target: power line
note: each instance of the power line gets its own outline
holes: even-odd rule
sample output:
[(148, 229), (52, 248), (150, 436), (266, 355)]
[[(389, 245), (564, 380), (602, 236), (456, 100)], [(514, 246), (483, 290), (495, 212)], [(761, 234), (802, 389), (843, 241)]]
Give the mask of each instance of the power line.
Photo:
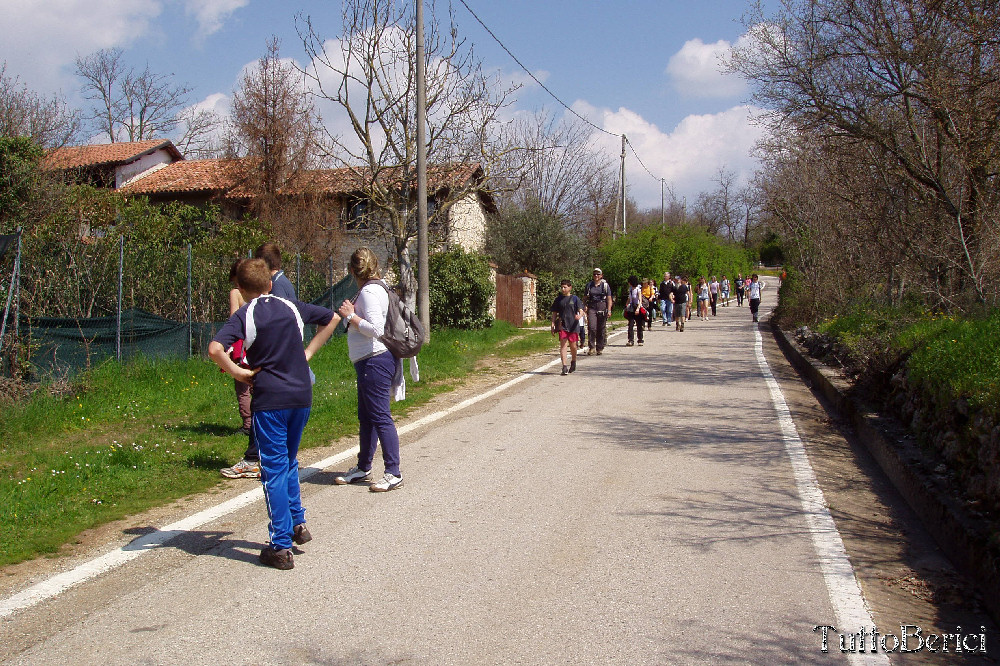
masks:
[(654, 179), (658, 181), (662, 181), (664, 179), (656, 177), (650, 170), (643, 162), (639, 156), (636, 150), (626, 136), (626, 142), (639, 163), (648, 174)]
[(643, 162), (634, 147), (624, 134), (620, 136), (597, 125), (570, 107), (532, 73), (506, 46), (470, 7), (465, 0), (458, 0), (472, 16), (505, 52), (548, 94), (568, 111), (588, 125), (601, 132), (610, 136), (625, 138), (626, 142), (639, 163), (647, 173), (656, 181), (661, 182), (665, 179), (655, 176)]
[(598, 126), (588, 119), (577, 112), (564, 102), (553, 92), (547, 87), (509, 50), (480, 18), (475, 13), (464, 0), (458, 0), (473, 17), (511, 58), (545, 91), (568, 111), (595, 129), (608, 135), (618, 137), (620, 136)]

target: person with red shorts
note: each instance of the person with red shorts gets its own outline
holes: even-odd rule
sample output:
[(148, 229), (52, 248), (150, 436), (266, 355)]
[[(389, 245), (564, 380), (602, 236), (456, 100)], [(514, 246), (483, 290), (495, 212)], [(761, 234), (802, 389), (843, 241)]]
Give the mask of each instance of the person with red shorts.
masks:
[[(572, 294), (572, 283), (568, 280), (561, 280), (560, 295), (556, 297), (550, 309), (552, 316), (551, 331), (559, 336), (560, 344), (560, 354), (562, 361), (562, 376), (576, 371), (577, 348), (579, 339), (579, 331), (583, 317), (583, 303), (577, 296)], [(567, 350), (570, 355), (570, 363), (567, 363)]]

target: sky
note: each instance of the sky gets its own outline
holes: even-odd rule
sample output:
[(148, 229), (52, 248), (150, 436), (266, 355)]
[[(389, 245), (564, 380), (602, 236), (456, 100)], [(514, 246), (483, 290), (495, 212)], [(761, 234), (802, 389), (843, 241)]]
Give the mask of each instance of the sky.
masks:
[[(625, 132), (632, 147), (625, 160), (629, 194), (643, 208), (660, 207), (662, 178), (675, 197), (693, 204), (700, 192), (713, 189), (720, 168), (735, 173), (739, 185), (747, 182), (756, 165), (752, 152), (762, 133), (744, 81), (720, 72), (719, 61), (749, 30), (742, 20), (751, 0), (714, 0), (688, 1), (640, 0), (592, 2), (587, 0), (466, 0), (467, 4), (516, 57), (564, 103), (604, 131), (594, 130), (598, 146), (618, 163), (621, 150), (619, 135)], [(341, 26), (341, 0), (0, 0), (0, 62), (6, 62), (7, 73), (41, 95), (62, 94), (72, 106), (84, 106), (73, 64), (74, 58), (104, 48), (122, 48), (129, 65), (175, 76), (175, 81), (192, 87), (188, 102), (224, 113), (241, 72), (264, 54), (268, 37), (279, 37), (282, 56), (303, 64), (306, 57), (296, 30), (296, 16), (309, 16), (324, 36), (337, 37)], [(468, 40), (486, 69), (498, 71), (505, 80), (524, 82), (510, 112), (531, 112), (545, 107), (559, 116), (566, 110), (526, 74), (457, 0), (452, 7), (460, 33)], [(437, 0), (437, 10), (447, 9), (447, 1)], [(425, 0), (425, 14), (429, 14), (432, 0)], [(779, 0), (764, 0), (765, 10)]]

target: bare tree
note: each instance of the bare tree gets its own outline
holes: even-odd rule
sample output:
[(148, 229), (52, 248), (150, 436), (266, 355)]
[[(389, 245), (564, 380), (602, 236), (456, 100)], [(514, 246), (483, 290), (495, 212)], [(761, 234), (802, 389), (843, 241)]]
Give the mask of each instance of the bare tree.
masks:
[(211, 110), (188, 107), (178, 113), (178, 122), (179, 134), (174, 143), (180, 152), (190, 159), (205, 159), (222, 157), (226, 151), (225, 133), (226, 127), (225, 121), (216, 113)]
[(172, 83), (172, 75), (152, 72), (148, 65), (140, 71), (125, 64), (122, 49), (102, 49), (87, 56), (78, 56), (75, 61), (77, 75), (83, 80), (82, 91), (84, 97), (95, 103), (88, 118), (97, 130), (108, 136), (110, 141), (139, 141), (169, 134), (178, 124), (177, 112), (183, 107), (190, 87)]
[[(416, 284), (408, 248), (416, 233), (416, 186), (415, 25), (413, 4), (392, 0), (347, 0), (344, 4), (342, 34), (335, 40), (324, 39), (308, 17), (299, 17), (298, 30), (311, 63), (304, 70), (316, 95), (343, 112), (350, 127), (344, 135), (328, 134), (330, 157), (353, 172), (357, 185), (374, 209), (367, 219), (370, 228), (384, 240), (398, 264), (398, 272), (408, 300), (414, 299)], [(432, 9), (426, 34), (427, 157), (432, 189), (446, 196), (435, 201), (429, 221), (432, 226), (444, 224), (453, 206), (492, 179), (504, 150), (496, 139), (500, 133), (500, 114), (516, 87), (503, 85), (497, 78), (489, 78), (459, 34), (452, 15), (445, 31)], [(465, 178), (470, 163), (480, 165), (481, 177)]]
[(740, 225), (741, 217), (739, 206), (739, 194), (736, 182), (736, 174), (724, 166), (719, 168), (712, 181), (717, 185), (714, 190), (702, 193), (697, 200), (693, 214), (711, 233), (722, 236), (733, 242), (737, 239), (737, 231)]
[(61, 147), (73, 141), (79, 130), (80, 123), (78, 113), (68, 107), (64, 100), (56, 96), (46, 99), (31, 90), (16, 77), (9, 76), (6, 71), (6, 62), (0, 65), (0, 137), (28, 137), (33, 143), (48, 149)]
[(980, 303), (987, 303), (987, 289), (998, 282), (997, 247), (1000, 243), (1000, 220), (998, 216), (998, 162), (1000, 158), (1000, 36), (1000, 5), (988, 2), (939, 2), (935, 0), (783, 0), (783, 11), (773, 17), (757, 16), (753, 44), (736, 55), (732, 65), (754, 84), (757, 102), (775, 111), (775, 125), (814, 137), (825, 155), (855, 159), (842, 174), (855, 184), (866, 175), (862, 192), (881, 192), (882, 199), (899, 194), (907, 200), (906, 220), (917, 220), (937, 230), (937, 241), (913, 256), (934, 256), (935, 272), (924, 277), (931, 282), (947, 281), (953, 290), (950, 299), (964, 292)]
[(584, 230), (593, 209), (590, 200), (595, 193), (603, 193), (608, 199), (602, 203), (611, 202), (616, 175), (612, 160), (594, 145), (592, 129), (581, 121), (568, 118), (558, 119), (546, 109), (517, 119), (512, 129), (512, 144), (522, 149), (509, 155), (520, 164), (507, 166), (505, 172), (519, 176), (506, 200), (524, 209), (536, 200), (543, 214), (558, 216), (578, 230)]

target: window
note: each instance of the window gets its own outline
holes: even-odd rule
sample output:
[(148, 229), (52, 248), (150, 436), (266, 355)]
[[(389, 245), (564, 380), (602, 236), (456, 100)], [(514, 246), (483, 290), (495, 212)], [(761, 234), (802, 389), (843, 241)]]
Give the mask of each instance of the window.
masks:
[(363, 199), (356, 199), (349, 203), (346, 210), (345, 228), (349, 231), (354, 231), (369, 229), (370, 202)]

